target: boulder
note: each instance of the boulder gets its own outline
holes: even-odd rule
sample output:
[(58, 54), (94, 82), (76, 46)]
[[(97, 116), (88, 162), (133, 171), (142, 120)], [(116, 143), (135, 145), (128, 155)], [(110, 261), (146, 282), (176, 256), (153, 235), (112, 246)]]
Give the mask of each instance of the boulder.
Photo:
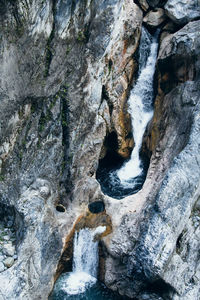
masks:
[(10, 239), (11, 238), (7, 235), (6, 235), (2, 238), (6, 241), (9, 241)]
[(158, 58), (158, 65), (161, 72), (162, 80), (162, 84), (161, 88), (165, 93), (170, 91), (177, 83), (185, 82), (187, 80), (194, 80), (195, 75), (198, 71), (200, 67), (199, 55), (199, 39), (200, 35), (199, 31), (200, 25), (200, 21), (194, 21), (186, 25), (180, 30), (174, 34), (170, 34), (162, 40), (160, 47)]
[(10, 243), (8, 244), (3, 245), (3, 248), (2, 249), (4, 254), (9, 256), (13, 256), (15, 252), (15, 247), (11, 244)]
[(153, 10), (148, 13), (144, 18), (143, 20), (148, 26), (152, 27), (156, 27), (160, 25), (166, 20), (166, 16), (164, 10), (162, 8), (158, 8), (158, 9)]
[(149, 8), (149, 6), (146, 0), (139, 0), (139, 3), (142, 9), (146, 12)]
[(4, 264), (7, 268), (11, 267), (14, 263), (14, 258), (13, 257), (9, 257), (5, 259), (3, 263), (4, 263)]
[(164, 7), (166, 12), (166, 13), (171, 20), (178, 24), (182, 25), (187, 23), (200, 17), (200, 4), (199, 0), (187, 1), (189, 0), (168, 0)]

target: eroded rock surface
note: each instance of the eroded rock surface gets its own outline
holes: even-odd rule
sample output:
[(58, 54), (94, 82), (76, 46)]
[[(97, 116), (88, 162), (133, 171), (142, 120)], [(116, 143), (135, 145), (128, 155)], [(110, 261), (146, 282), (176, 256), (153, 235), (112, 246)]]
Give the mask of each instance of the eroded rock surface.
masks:
[(165, 3), (165, 8), (166, 12), (171, 19), (178, 24), (185, 24), (190, 21), (200, 18), (200, 1), (198, 0), (189, 1), (185, 0), (181, 0), (175, 1), (177, 0), (168, 0), (166, 4)]
[(148, 26), (152, 27), (156, 27), (160, 25), (165, 21), (166, 17), (163, 9), (161, 8), (156, 9), (158, 10), (151, 11), (145, 16), (143, 20)]
[[(127, 101), (130, 90), (137, 77), (138, 52), (143, 16), (142, 10), (132, 0), (86, 1), (0, 1), (0, 24), (1, 28), (0, 47), (0, 203), (14, 209), (15, 252), (5, 264), (1, 263), (5, 258), (0, 253), (0, 299), (25, 299), (29, 300), (47, 299), (52, 289), (59, 263), (63, 257), (70, 261), (71, 252), (64, 252), (72, 243), (74, 225), (81, 219), (80, 226), (96, 226), (109, 223), (107, 235), (102, 237), (100, 277), (108, 287), (127, 297), (142, 299), (198, 300), (200, 276), (199, 269), (199, 165), (199, 138), (200, 120), (199, 116), (200, 26), (199, 21), (190, 22), (180, 29), (173, 22), (183, 25), (189, 21), (198, 18), (191, 5), (182, 1), (182, 8), (188, 16), (175, 16), (173, 1), (147, 1), (151, 8), (164, 8), (172, 22), (165, 25), (165, 36), (162, 36), (157, 64), (155, 110), (154, 117), (146, 132), (143, 147), (151, 159), (146, 181), (141, 191), (122, 200), (111, 199), (103, 194), (95, 177), (99, 158), (104, 156), (107, 150), (104, 142), (109, 133), (114, 132), (117, 138), (116, 152), (124, 157), (128, 157), (134, 144), (131, 134), (130, 117), (127, 111)], [(88, 211), (88, 204), (99, 201), (104, 209), (97, 215)], [(144, 10), (149, 9), (145, 1), (139, 1)]]

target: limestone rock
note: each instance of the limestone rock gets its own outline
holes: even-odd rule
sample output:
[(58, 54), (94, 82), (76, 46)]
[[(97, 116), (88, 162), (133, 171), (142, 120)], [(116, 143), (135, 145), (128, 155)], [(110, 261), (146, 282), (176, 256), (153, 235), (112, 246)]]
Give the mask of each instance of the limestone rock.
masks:
[(2, 238), (6, 241), (9, 241), (10, 239), (11, 238), (7, 235), (6, 235)]
[(143, 21), (149, 26), (152, 27), (156, 27), (160, 25), (165, 21), (166, 17), (163, 9), (162, 8), (158, 8), (158, 9), (153, 10), (147, 13), (148, 14), (144, 17)]
[(15, 252), (15, 248), (12, 244), (8, 243), (10, 244), (4, 244), (2, 250), (4, 254), (9, 256), (13, 256)]
[[(162, 40), (157, 64), (158, 82), (158, 93), (155, 103), (156, 108), (153, 122), (149, 126), (148, 141), (152, 156), (145, 184), (140, 192), (118, 201), (103, 194), (95, 177), (99, 158), (106, 134), (114, 131), (117, 135), (120, 153), (128, 158), (132, 148), (130, 118), (127, 112), (127, 97), (137, 74), (137, 59), (143, 14), (141, 10), (132, 0), (84, 1), (1, 1), (0, 18), (1, 39), (0, 56), (0, 150), (1, 172), (0, 196), (0, 217), (8, 214), (1, 211), (12, 212), (11, 227), (15, 226), (18, 253), (15, 264), (0, 274), (0, 288), (2, 297), (9, 300), (26, 300), (47, 299), (53, 287), (56, 271), (61, 260), (66, 258), (66, 271), (70, 270), (74, 225), (81, 221), (79, 226), (95, 226), (100, 223), (107, 225), (108, 234), (102, 238), (101, 253), (101, 279), (112, 289), (127, 297), (146, 299), (168, 299), (179, 300), (198, 299), (199, 271), (197, 267), (199, 227), (197, 199), (199, 195), (199, 81), (199, 21), (191, 22), (176, 33), (172, 32)], [(98, 214), (88, 213), (88, 204), (97, 201), (105, 203), (105, 211)], [(151, 7), (162, 7), (165, 1), (149, 1)], [(61, 213), (56, 210), (57, 203), (67, 209)], [(70, 250), (65, 257), (67, 245)]]
[[(2, 1), (0, 12), (1, 41), (0, 54), (0, 62), (2, 71), (0, 75), (0, 117), (1, 121), (0, 132), (0, 158), (2, 162), (1, 170), (5, 173), (0, 185), (0, 204), (14, 209), (16, 233), (16, 243), (19, 244), (16, 263), (0, 275), (1, 294), (8, 299), (34, 299), (47, 298), (53, 286), (55, 271), (63, 250), (65, 239), (79, 215), (85, 212), (89, 203), (103, 197), (95, 177), (99, 157), (105, 136), (111, 129), (116, 128), (122, 141), (126, 136), (125, 130), (131, 126), (119, 125), (118, 110), (123, 113), (130, 83), (136, 70), (136, 62), (133, 57), (138, 47), (143, 14), (141, 10), (132, 0), (92, 1), (37, 1), (27, 1), (25, 6), (19, 1)], [(61, 214), (55, 210), (58, 202), (68, 209)], [(89, 179), (95, 181), (95, 189), (88, 184)], [(29, 255), (31, 259), (23, 259)]]
[(6, 267), (9, 268), (14, 264), (14, 258), (13, 257), (10, 257), (6, 258), (3, 262)]
[(3, 262), (0, 261), (0, 272), (3, 272), (5, 268), (5, 266), (4, 266)]
[[(198, 56), (199, 48), (199, 39), (200, 35), (199, 31), (200, 21), (193, 21), (186, 25), (181, 29), (177, 32), (169, 35), (163, 39), (160, 49), (159, 54), (159, 60), (160, 68), (162, 75), (162, 88), (164, 91), (168, 91), (178, 82), (183, 82), (187, 80), (193, 80), (194, 77), (197, 70), (199, 70), (199, 54)], [(167, 71), (168, 67), (166, 65), (170, 63), (172, 65), (171, 69)], [(171, 79), (167, 79), (169, 75)]]
[(183, 0), (168, 0), (166, 4), (165, 5), (165, 9), (166, 13), (171, 20), (178, 24), (182, 24), (180, 25), (187, 23), (200, 17), (200, 1), (198, 0), (191, 1)]

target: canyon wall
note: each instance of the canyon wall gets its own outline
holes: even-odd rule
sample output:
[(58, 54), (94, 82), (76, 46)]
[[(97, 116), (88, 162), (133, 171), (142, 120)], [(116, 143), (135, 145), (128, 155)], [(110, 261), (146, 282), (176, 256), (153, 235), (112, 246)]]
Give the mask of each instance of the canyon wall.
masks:
[[(200, 205), (200, 135), (199, 93), (200, 87), (200, 1), (124, 0), (17, 0), (0, 0), (0, 217), (4, 232), (15, 232), (12, 245), (2, 236), (0, 240), (0, 258), (13, 257), (12, 263), (0, 267), (0, 299), (18, 299), (43, 300), (48, 298), (59, 270), (70, 267), (70, 249), (74, 230), (84, 226), (92, 227), (107, 224), (107, 231), (100, 241), (100, 277), (108, 287), (126, 297), (147, 300), (169, 299), (176, 300), (198, 300), (200, 289), (199, 241)], [(106, 154), (108, 150), (123, 158), (128, 158), (134, 145), (131, 129), (127, 100), (138, 73), (138, 52), (142, 23), (152, 32), (157, 28), (161, 29), (155, 79), (155, 109), (153, 118), (145, 133), (142, 150), (151, 160), (144, 186), (137, 194), (117, 200), (103, 194), (96, 178), (98, 163)], [(99, 214), (88, 212), (88, 204), (96, 201), (104, 202), (105, 210)], [(113, 133), (117, 138), (117, 147), (105, 142)], [(9, 247), (15, 247), (13, 253), (6, 251)]]

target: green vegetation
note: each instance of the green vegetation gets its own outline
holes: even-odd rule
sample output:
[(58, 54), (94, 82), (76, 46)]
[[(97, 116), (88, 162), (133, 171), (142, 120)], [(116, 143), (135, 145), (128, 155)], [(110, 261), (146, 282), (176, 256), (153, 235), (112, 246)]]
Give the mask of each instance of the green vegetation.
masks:
[(0, 182), (4, 181), (5, 179), (3, 175), (0, 175)]
[(79, 31), (77, 36), (77, 40), (80, 42), (84, 42), (86, 38), (83, 32), (81, 31)]
[(23, 155), (23, 151), (20, 151), (19, 153), (19, 157), (20, 161), (22, 161)]
[(66, 53), (67, 56), (70, 52), (71, 50), (72, 49), (68, 46), (65, 53)]
[(51, 113), (49, 109), (46, 114), (46, 116), (43, 111), (41, 114), (41, 116), (39, 122), (39, 132), (42, 132), (44, 130), (45, 126), (45, 124), (49, 122), (51, 119)]

